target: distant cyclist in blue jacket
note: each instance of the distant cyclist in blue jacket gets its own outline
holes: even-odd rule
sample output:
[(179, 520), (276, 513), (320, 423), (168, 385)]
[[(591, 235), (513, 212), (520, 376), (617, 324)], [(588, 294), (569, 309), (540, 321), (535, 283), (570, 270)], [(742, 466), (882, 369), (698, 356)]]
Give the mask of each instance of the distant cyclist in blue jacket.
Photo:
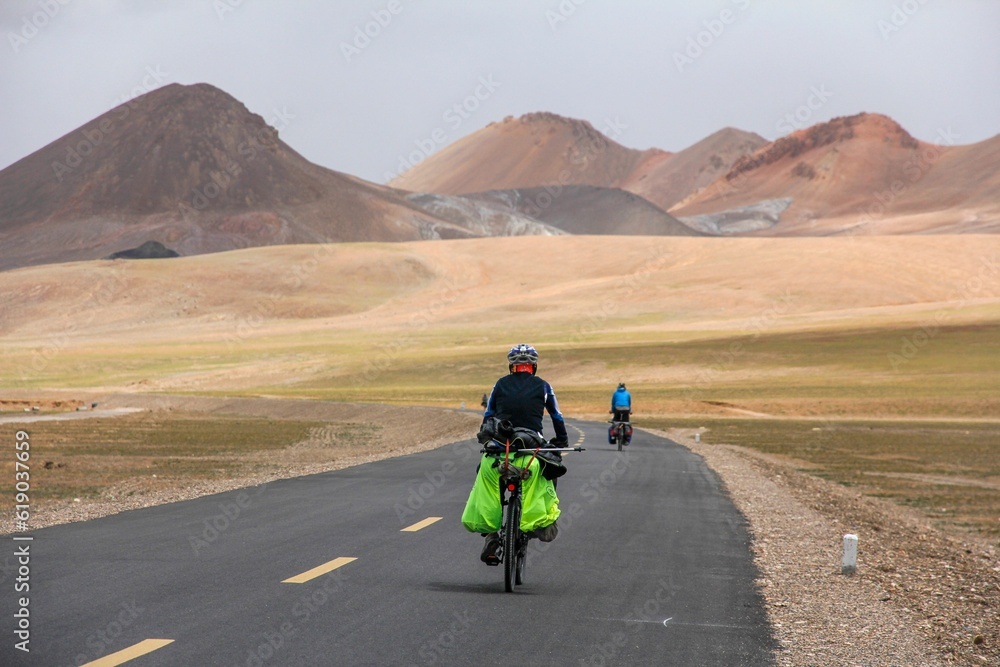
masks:
[(619, 384), (611, 399), (611, 409), (609, 412), (613, 413), (615, 421), (624, 421), (628, 423), (632, 405), (631, 396), (623, 382)]
[[(632, 405), (631, 396), (624, 383), (620, 383), (611, 398), (611, 410), (608, 411), (613, 414), (613, 421), (629, 422)], [(631, 441), (632, 429), (630, 425), (626, 427), (626, 443)], [(609, 428), (609, 443), (614, 443), (614, 425)]]

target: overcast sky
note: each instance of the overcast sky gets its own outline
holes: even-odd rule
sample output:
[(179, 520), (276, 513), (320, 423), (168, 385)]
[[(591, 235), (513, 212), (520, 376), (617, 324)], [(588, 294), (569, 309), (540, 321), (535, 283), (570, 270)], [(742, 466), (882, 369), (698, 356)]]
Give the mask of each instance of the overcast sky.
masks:
[(4, 44), (0, 45), (0, 168), (6, 167), (132, 96), (168, 83), (210, 83), (228, 92), (275, 126), (287, 143), (315, 163), (378, 182), (445, 145), (506, 116), (542, 110), (587, 120), (628, 147), (680, 150), (728, 125), (773, 139), (813, 123), (865, 111), (890, 115), (922, 141), (954, 136), (961, 145), (1000, 135), (1000, 2), (989, 0), (371, 0), (312, 2), (298, 0), (2, 0), (0, 16)]

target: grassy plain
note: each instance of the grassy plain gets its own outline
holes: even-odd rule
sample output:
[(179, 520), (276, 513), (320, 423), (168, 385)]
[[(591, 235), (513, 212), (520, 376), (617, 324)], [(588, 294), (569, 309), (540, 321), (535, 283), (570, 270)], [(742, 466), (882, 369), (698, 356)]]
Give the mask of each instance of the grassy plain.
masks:
[[(109, 489), (119, 489), (122, 496), (156, 488), (182, 487), (201, 481), (236, 478), (259, 466), (262, 456), (278, 453), (325, 427), (325, 423), (268, 419), (154, 412), (104, 419), (40, 422), (23, 426), (30, 434), (35, 453), (32, 465), (33, 501), (70, 499), (93, 500), (107, 495)], [(351, 447), (350, 431), (343, 427), (341, 447)]]
[[(268, 397), (474, 408), (505, 368), (504, 353), (513, 342), (533, 342), (542, 352), (539, 374), (552, 383), (568, 416), (604, 418), (609, 392), (621, 380), (633, 391), (639, 423), (676, 425), (689, 418), (711, 427), (710, 435), (810, 461), (817, 473), (870, 492), (928, 508), (963, 525), (993, 534), (1000, 509), (995, 491), (1000, 389), (1000, 237), (970, 236), (737, 239), (590, 237), (515, 238), (387, 245), (346, 243), (318, 254), (314, 245), (265, 248), (152, 262), (91, 262), (5, 271), (0, 314), (0, 392), (22, 396), (51, 392), (88, 401), (110, 394), (151, 393)], [(302, 437), (318, 426), (305, 418), (274, 425), (265, 420), (223, 420), (163, 416), (35, 426), (55, 443), (51, 461), (75, 461), (81, 475), (53, 494), (85, 494), (115, 480), (102, 477), (100, 455), (125, 477), (161, 468), (163, 474), (212, 476), (237, 473), (237, 449), (253, 454)], [(185, 433), (203, 434), (195, 447)]]
[(659, 429), (676, 428), (700, 429), (703, 443), (738, 445), (784, 459), (803, 471), (854, 488), (864, 494), (885, 498), (918, 510), (940, 527), (979, 535), (996, 543), (1000, 537), (1000, 422), (947, 422), (898, 420), (669, 418), (637, 419), (637, 424)]

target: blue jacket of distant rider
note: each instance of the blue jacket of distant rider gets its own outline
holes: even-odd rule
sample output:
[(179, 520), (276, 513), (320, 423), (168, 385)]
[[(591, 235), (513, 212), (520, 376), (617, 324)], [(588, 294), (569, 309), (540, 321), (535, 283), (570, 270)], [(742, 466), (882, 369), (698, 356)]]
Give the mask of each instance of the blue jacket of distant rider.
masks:
[(611, 403), (611, 410), (631, 410), (631, 397), (629, 392), (624, 389), (617, 389), (612, 396)]

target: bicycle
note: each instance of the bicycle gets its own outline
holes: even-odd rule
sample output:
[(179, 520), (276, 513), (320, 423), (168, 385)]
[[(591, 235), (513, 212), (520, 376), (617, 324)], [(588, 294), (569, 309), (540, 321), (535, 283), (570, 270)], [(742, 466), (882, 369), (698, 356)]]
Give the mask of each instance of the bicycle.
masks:
[(614, 436), (615, 443), (617, 446), (618, 451), (622, 451), (623, 445), (625, 441), (625, 427), (624, 422), (613, 422)]
[(623, 445), (627, 444), (627, 439), (628, 441), (626, 430), (627, 430), (628, 422), (611, 420), (611, 423), (613, 428), (615, 444), (617, 444), (617, 450), (622, 452)]
[(523, 467), (513, 464), (512, 457), (531, 455), (532, 461), (539, 452), (550, 452), (585, 451), (582, 447), (568, 447), (564, 448), (540, 447), (533, 449), (511, 449), (510, 440), (503, 443), (492, 439), (480, 452), (498, 457), (502, 453), (504, 457), (499, 470), (499, 487), (500, 499), (503, 512), (500, 534), (501, 542), (499, 553), (500, 560), (504, 567), (505, 592), (512, 592), (515, 585), (523, 585), (527, 547), (530, 537), (520, 528), (521, 518), (521, 491), (523, 481), (531, 476), (530, 461)]

